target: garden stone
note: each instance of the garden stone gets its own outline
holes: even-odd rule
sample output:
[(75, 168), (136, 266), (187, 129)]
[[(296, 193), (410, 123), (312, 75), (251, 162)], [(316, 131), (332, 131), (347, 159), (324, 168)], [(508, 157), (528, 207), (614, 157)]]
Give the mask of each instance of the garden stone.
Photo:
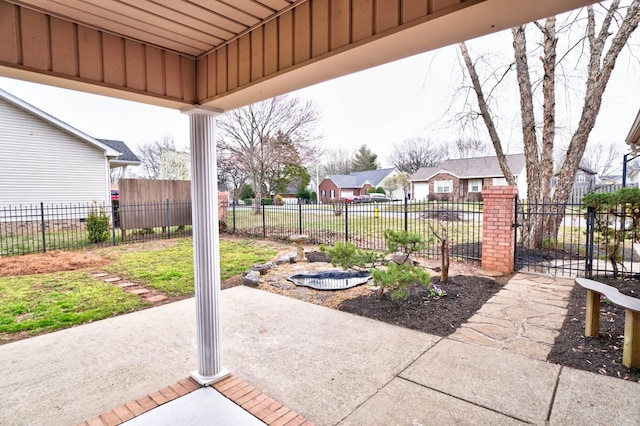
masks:
[(275, 261), (276, 266), (277, 265), (281, 265), (289, 263), (291, 263), (291, 260), (289, 256), (287, 255), (282, 257), (281, 257)]
[(250, 286), (255, 287), (259, 285), (260, 278), (260, 274), (258, 271), (250, 270), (243, 278), (243, 284), (246, 285)]
[(296, 288), (297, 287), (293, 284), (288, 283), (279, 281), (275, 281), (277, 282), (272, 282), (271, 285), (272, 285), (283, 290), (292, 290)]
[[(404, 253), (400, 252), (396, 252), (391, 255), (391, 260), (395, 263), (399, 265), (405, 264), (410, 265), (415, 265), (417, 264), (411, 256), (410, 255), (407, 259), (407, 255)], [(406, 263), (405, 261), (406, 258)]]
[(254, 264), (251, 269), (251, 271), (255, 271), (259, 272), (260, 275), (265, 275), (269, 270), (277, 268), (276, 267), (276, 265), (272, 262), (266, 262), (268, 263), (260, 264)]
[(330, 263), (330, 259), (329, 255), (323, 252), (319, 251), (313, 251), (305, 254), (306, 258), (308, 262), (317, 262)]

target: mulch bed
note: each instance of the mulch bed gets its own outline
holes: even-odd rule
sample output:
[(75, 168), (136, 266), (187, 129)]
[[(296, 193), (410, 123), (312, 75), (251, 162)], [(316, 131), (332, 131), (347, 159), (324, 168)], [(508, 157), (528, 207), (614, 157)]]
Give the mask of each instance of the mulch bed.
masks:
[[(568, 307), (568, 312), (559, 335), (555, 340), (553, 348), (548, 357), (548, 361), (565, 366), (632, 381), (640, 382), (640, 369), (630, 369), (622, 365), (622, 354), (625, 314), (625, 309), (603, 300), (601, 304), (600, 317), (600, 333), (598, 338), (584, 336), (585, 322), (585, 314), (586, 290), (579, 285), (575, 285), (570, 295)], [(640, 294), (640, 283), (639, 279), (627, 278), (619, 280), (609, 277), (593, 277), (594, 280), (616, 287), (621, 293), (636, 297)]]
[(494, 279), (468, 275), (458, 275), (449, 278), (449, 282), (441, 283), (437, 277), (432, 277), (432, 283), (443, 289), (447, 292), (447, 296), (437, 299), (430, 296), (428, 290), (419, 286), (410, 287), (410, 295), (407, 301), (392, 301), (387, 293), (382, 300), (377, 294), (369, 294), (345, 300), (336, 309), (354, 314), (424, 332), (444, 337), (454, 332), (461, 324), (465, 322), (491, 297), (503, 287)]

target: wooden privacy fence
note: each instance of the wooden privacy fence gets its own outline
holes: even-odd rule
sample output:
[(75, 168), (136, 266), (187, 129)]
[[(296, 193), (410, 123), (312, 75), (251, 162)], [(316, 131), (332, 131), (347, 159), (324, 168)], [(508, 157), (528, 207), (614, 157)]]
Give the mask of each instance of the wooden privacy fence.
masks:
[[(190, 181), (180, 180), (120, 179), (119, 184), (119, 194), (118, 224), (124, 236), (128, 230), (192, 225), (192, 215)], [(220, 207), (218, 220), (226, 223), (226, 209)], [(226, 205), (227, 193), (218, 193), (219, 203)]]

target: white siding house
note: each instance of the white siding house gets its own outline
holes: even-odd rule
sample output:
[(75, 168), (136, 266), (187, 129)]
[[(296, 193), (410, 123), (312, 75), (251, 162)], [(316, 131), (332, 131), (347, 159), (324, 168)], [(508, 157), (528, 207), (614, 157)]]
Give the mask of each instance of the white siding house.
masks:
[(118, 157), (120, 153), (112, 148), (4, 91), (0, 89), (0, 207), (42, 203), (49, 204), (89, 203), (95, 200), (99, 204), (110, 204), (109, 169), (109, 161)]

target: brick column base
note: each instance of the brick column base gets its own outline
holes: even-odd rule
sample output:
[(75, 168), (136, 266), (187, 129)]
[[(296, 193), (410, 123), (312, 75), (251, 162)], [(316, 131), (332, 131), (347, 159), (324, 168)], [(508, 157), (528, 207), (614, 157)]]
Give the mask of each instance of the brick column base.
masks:
[(484, 204), (483, 211), (482, 263), (482, 268), (488, 271), (493, 271), (503, 273), (510, 273), (514, 271), (515, 239), (513, 225), (515, 217), (515, 198), (518, 189), (514, 186), (492, 186), (483, 188), (482, 195)]

